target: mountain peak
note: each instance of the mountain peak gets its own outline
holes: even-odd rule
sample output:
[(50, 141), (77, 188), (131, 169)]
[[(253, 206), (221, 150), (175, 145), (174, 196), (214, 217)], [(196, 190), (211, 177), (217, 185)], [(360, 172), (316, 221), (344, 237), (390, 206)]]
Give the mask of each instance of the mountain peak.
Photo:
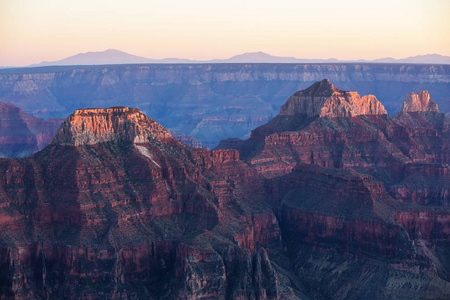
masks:
[(143, 114), (139, 109), (126, 107), (110, 107), (112, 108), (82, 109), (77, 110), (70, 116), (66, 120), (57, 131), (55, 136), (52, 140), (50, 144), (68, 145), (72, 146), (89, 145), (107, 142), (118, 141), (130, 141), (134, 143), (145, 143), (151, 140), (156, 140), (162, 142), (172, 138), (171, 133), (158, 123), (152, 119)]
[(426, 111), (435, 112), (439, 112), (438, 106), (430, 97), (428, 91), (420, 91), (417, 93), (411, 93), (406, 95), (406, 98), (402, 106), (402, 112), (428, 112)]
[(113, 64), (140, 63), (148, 63), (150, 60), (146, 58), (133, 55), (119, 50), (113, 49), (108, 49), (103, 51), (92, 51), (83, 53), (79, 53), (75, 55), (57, 61), (47, 62), (43, 62), (33, 66), (56, 65), (90, 65)]
[(118, 53), (116, 52), (124, 53), (125, 53), (125, 52), (115, 49), (110, 48), (104, 51), (98, 51), (101, 52), (111, 52)]
[(371, 95), (360, 97), (357, 92), (343, 91), (333, 86), (328, 79), (324, 79), (315, 83), (307, 89), (299, 91), (293, 94), (281, 108), (280, 115), (290, 115), (301, 114), (310, 117), (349, 117), (368, 114), (387, 114), (383, 105), (377, 100), (375, 96)]

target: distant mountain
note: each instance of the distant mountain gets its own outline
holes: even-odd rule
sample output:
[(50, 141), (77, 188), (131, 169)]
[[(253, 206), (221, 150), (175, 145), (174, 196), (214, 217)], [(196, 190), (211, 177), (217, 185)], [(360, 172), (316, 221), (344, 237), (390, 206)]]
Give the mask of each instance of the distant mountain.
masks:
[(444, 56), (437, 54), (429, 54), (427, 55), (421, 55), (410, 57), (400, 60), (401, 63), (419, 63), (430, 64), (428, 63), (450, 64), (450, 57), (448, 56)]
[(396, 59), (389, 57), (372, 60), (340, 60), (332, 58), (326, 59), (303, 59), (292, 57), (288, 57), (274, 56), (260, 51), (258, 52), (251, 52), (238, 55), (222, 60), (213, 60), (207, 62), (224, 63), (348, 63), (360, 62), (373, 63), (404, 63), (427, 64), (450, 64), (450, 57), (437, 54), (431, 54), (414, 56), (402, 59)]
[(301, 59), (293, 57), (289, 57), (275, 56), (260, 51), (258, 52), (250, 52), (237, 55), (231, 57), (227, 59), (216, 59), (207, 62), (212, 63), (322, 63), (335, 62), (339, 62), (339, 60), (331, 58), (329, 59)]
[(450, 64), (450, 57), (436, 54), (431, 54), (415, 56), (402, 59), (395, 59), (390, 57), (371, 60), (340, 60), (332, 58), (326, 59), (303, 59), (292, 57), (275, 56), (262, 52), (249, 52), (233, 56), (227, 59), (199, 60), (195, 60), (175, 58), (153, 59), (137, 56), (113, 49), (109, 49), (104, 51), (80, 53), (61, 60), (49, 62), (45, 61), (38, 64), (31, 65), (29, 67), (63, 65), (97, 65), (120, 64), (128, 64), (151, 63), (159, 64), (208, 63), (349, 63), (353, 62), (374, 63), (405, 63), (428, 64)]
[(39, 66), (62, 65), (87, 65), (110, 64), (115, 64), (138, 63), (146, 63), (149, 59), (133, 55), (117, 50), (111, 49), (107, 49), (109, 50), (98, 52), (92, 52), (80, 53), (57, 61), (53, 61), (49, 62), (45, 61), (31, 66)]
[(281, 63), (285, 62), (286, 63), (297, 62), (298, 60), (297, 58), (291, 57), (283, 57), (273, 56), (269, 54), (260, 51), (258, 52), (252, 52), (236, 55), (227, 59), (223, 60), (224, 62), (235, 63), (246, 63), (250, 62), (255, 63)]
[(426, 64), (450, 64), (450, 57), (437, 54), (426, 54), (428, 55), (424, 55), (412, 56), (407, 58), (401, 59), (395, 59), (390, 57), (377, 59), (367, 62), (380, 63), (405, 63)]
[(67, 65), (91, 65), (124, 64), (147, 63), (188, 63), (192, 61), (185, 59), (172, 58), (158, 59), (151, 59), (143, 57), (137, 56), (121, 51), (113, 49), (109, 49), (104, 51), (92, 52), (80, 53), (66, 58), (61, 60), (55, 61), (50, 62), (44, 61), (38, 64), (31, 65), (32, 67), (39, 66)]

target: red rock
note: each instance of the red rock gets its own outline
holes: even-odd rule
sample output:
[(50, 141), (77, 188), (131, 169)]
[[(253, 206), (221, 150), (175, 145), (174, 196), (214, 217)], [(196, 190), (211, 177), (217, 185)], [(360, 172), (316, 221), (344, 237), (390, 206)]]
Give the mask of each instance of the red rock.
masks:
[(58, 130), (51, 142), (52, 144), (69, 145), (75, 146), (84, 145), (88, 145), (113, 141), (127, 140), (136, 143), (146, 143), (149, 139), (153, 140), (164, 141), (169, 139), (173, 139), (169, 131), (164, 128), (159, 124), (145, 115), (137, 109), (125, 107), (115, 107), (104, 109), (81, 109), (74, 112), (62, 125)]
[(406, 99), (402, 106), (402, 112), (439, 112), (438, 106), (430, 97), (429, 93), (426, 91), (420, 91), (417, 93), (411, 93), (406, 95)]
[(341, 91), (332, 85), (329, 80), (325, 79), (316, 83), (307, 89), (293, 94), (281, 108), (280, 112), (280, 116), (292, 116), (298, 114), (304, 115), (309, 118), (316, 117), (349, 117), (368, 114), (387, 114), (385, 107), (372, 95), (361, 97), (355, 92)]

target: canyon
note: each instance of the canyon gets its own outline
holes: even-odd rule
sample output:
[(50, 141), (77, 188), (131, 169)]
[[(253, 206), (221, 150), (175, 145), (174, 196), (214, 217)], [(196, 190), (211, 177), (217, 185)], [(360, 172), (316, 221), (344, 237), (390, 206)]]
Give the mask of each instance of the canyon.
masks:
[(220, 140), (232, 137), (247, 139), (253, 129), (268, 122), (275, 116), (288, 97), (295, 91), (306, 88), (317, 81), (327, 78), (342, 89), (356, 91), (362, 95), (372, 94), (381, 101), (390, 115), (400, 112), (405, 95), (413, 91), (427, 90), (436, 100), (441, 112), (450, 113), (450, 65), (378, 64), (360, 63), (261, 64), (253, 63), (231, 64), (207, 64), (151, 64), (84, 66), (62, 66), (4, 69), (0, 69), (0, 101), (22, 107), (24, 112), (40, 118), (66, 118), (75, 110), (81, 108), (104, 108), (114, 106), (136, 107), (159, 122), (173, 133), (193, 137), (206, 147), (210, 149), (216, 146)]
[(450, 168), (450, 118), (440, 112), (439, 97), (425, 91), (408, 92), (400, 113), (391, 117), (378, 97), (345, 91), (325, 79), (291, 96), (272, 120), (253, 130), (248, 140), (232, 139), (223, 141), (212, 151), (187, 146), (174, 139), (170, 131), (136, 108), (122, 107), (78, 109), (67, 118), (44, 149), (24, 159), (0, 158), (0, 298), (57, 298), (218, 299), (447, 299), (450, 295)]

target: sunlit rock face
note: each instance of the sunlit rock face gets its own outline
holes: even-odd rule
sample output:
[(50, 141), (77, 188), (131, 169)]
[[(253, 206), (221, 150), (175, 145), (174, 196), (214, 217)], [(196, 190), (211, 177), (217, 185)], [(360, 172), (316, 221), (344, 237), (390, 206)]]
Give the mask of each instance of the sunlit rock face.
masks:
[(420, 91), (417, 93), (411, 93), (406, 95), (406, 99), (402, 106), (402, 112), (439, 112), (438, 106), (430, 97), (428, 91)]
[(151, 140), (163, 141), (168, 139), (172, 139), (170, 132), (164, 128), (158, 123), (146, 116), (139, 109), (124, 107), (115, 107), (103, 109), (81, 109), (74, 112), (62, 125), (58, 130), (50, 143), (54, 144), (78, 146), (84, 144), (89, 145), (106, 142), (123, 140), (135, 143), (145, 143)]
[(324, 79), (305, 90), (300, 91), (292, 95), (281, 108), (280, 115), (285, 116), (299, 114), (304, 115), (308, 118), (319, 117), (349, 117), (361, 115), (378, 115), (387, 114), (383, 105), (372, 95), (360, 97), (357, 92), (342, 91), (333, 86), (328, 79)]

